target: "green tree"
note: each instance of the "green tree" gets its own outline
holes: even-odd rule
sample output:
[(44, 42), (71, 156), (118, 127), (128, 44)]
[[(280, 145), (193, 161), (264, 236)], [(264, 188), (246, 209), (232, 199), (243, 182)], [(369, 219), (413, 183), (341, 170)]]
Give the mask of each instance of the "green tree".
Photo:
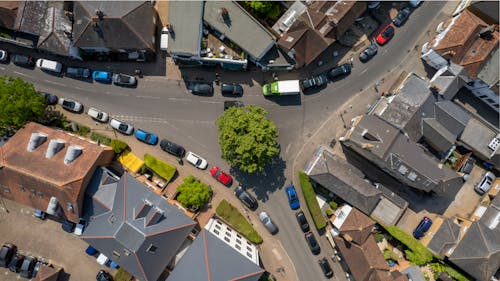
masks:
[(271, 161), (273, 156), (279, 154), (279, 149), (277, 145), (276, 139), (278, 135), (275, 124), (266, 118), (267, 112), (261, 107), (250, 105), (243, 107), (231, 107), (215, 120), (219, 131), (219, 143), (221, 147), (222, 154), (222, 158), (232, 166), (237, 167), (243, 171), (248, 173), (252, 173), (263, 170), (265, 165)]
[(22, 79), (3, 76), (0, 76), (0, 134), (19, 129), (21, 127), (29, 121), (36, 120), (41, 117), (44, 112), (46, 105), (44, 98), (35, 91), (34, 86), (30, 83), (24, 82)]
[(279, 4), (278, 2), (268, 1), (245, 1), (245, 6), (259, 17), (268, 18), (272, 20), (276, 20), (280, 17), (281, 13), (281, 9)]
[(195, 207), (201, 207), (205, 205), (209, 200), (213, 192), (208, 186), (197, 179), (191, 175), (186, 178), (183, 181), (177, 188), (178, 192), (180, 193), (177, 197), (177, 201), (181, 203), (184, 207), (188, 208)]

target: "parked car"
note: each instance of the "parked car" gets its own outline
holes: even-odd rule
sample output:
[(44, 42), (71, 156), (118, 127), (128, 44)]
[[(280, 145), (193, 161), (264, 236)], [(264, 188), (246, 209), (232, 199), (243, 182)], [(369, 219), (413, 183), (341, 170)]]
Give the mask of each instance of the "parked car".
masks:
[(480, 194), (481, 195), (486, 193), (487, 192), (488, 192), (496, 178), (494, 174), (493, 173), (488, 171), (485, 174), (479, 182), (480, 183), (476, 184), (474, 188), (476, 192)]
[(96, 280), (99, 281), (113, 281), (113, 279), (111, 275), (107, 272), (103, 270), (101, 270), (97, 273), (96, 278)]
[(10, 271), (17, 273), (19, 273), (21, 267), (23, 263), (25, 256), (20, 254), (16, 254), (12, 259), (10, 262), (8, 267)]
[(414, 238), (418, 239), (422, 238), (432, 225), (432, 221), (430, 218), (426, 217), (424, 217), (418, 225), (413, 232), (413, 234)]
[(210, 169), (210, 173), (216, 180), (229, 187), (230, 186), (232, 185), (232, 181), (233, 181), (231, 176), (220, 169), (219, 167), (215, 166)]
[(56, 95), (45, 92), (39, 92), (40, 94), (45, 100), (48, 105), (53, 105), (57, 104), (59, 99), (58, 98)]
[(9, 243), (5, 243), (0, 250), (0, 266), (3, 267), (8, 267), (11, 261), (16, 254), (17, 250), (17, 246), (13, 244)]
[(97, 70), (92, 73), (92, 77), (94, 81), (105, 83), (111, 83), (112, 81), (112, 73), (110, 72)]
[(45, 220), (46, 218), (46, 213), (41, 210), (37, 209), (35, 209), (33, 215), (35, 217), (40, 219), (41, 220)]
[(158, 136), (155, 134), (145, 131), (141, 129), (137, 129), (135, 133), (135, 137), (139, 140), (145, 143), (152, 145), (156, 145), (158, 142)]
[(235, 190), (235, 192), (234, 192), (237, 198), (247, 207), (252, 210), (256, 209), (258, 205), (257, 200), (251, 195), (246, 191), (244, 190), (242, 186), (238, 186)]
[(313, 233), (311, 232), (307, 232), (304, 237), (311, 251), (314, 255), (318, 255), (319, 254), (321, 250), (319, 245)]
[(60, 98), (58, 102), (63, 108), (69, 111), (75, 112), (76, 113), (80, 113), (83, 109), (83, 105), (80, 103), (74, 100), (66, 98)]
[(243, 95), (243, 88), (241, 85), (237, 84), (226, 84), (224, 82), (221, 86), (221, 93), (224, 95), (234, 95), (239, 96)]
[(419, 0), (409, 0), (409, 5), (413, 8), (417, 8), (420, 4), (423, 1)]
[(107, 113), (92, 107), (88, 109), (87, 113), (91, 118), (95, 120), (103, 123), (107, 123), (109, 119), (109, 117), (108, 113)]
[(89, 245), (86, 249), (85, 251), (87, 255), (92, 256), (96, 255), (99, 252), (96, 249)]
[(86, 220), (82, 218), (79, 218), (79, 220), (75, 227), (74, 232), (74, 234), (79, 236), (82, 235), (83, 232), (86, 226)]
[(297, 196), (295, 188), (293, 185), (288, 185), (285, 189), (289, 204), (292, 210), (295, 210), (299, 208), (300, 207), (300, 203)]
[(369, 1), (367, 5), (368, 9), (378, 9), (380, 6), (380, 1)]
[(72, 222), (66, 219), (65, 219), (62, 224), (61, 226), (64, 231), (69, 233), (73, 233), (75, 227), (75, 223)]
[(322, 259), (318, 260), (318, 264), (319, 264), (323, 272), (325, 277), (328, 278), (330, 278), (334, 276), (333, 271), (328, 261), (324, 256)]
[(375, 43), (371, 43), (369, 46), (360, 53), (359, 58), (361, 62), (366, 62), (368, 61), (376, 55), (378, 51), (378, 48), (376, 44)]
[(406, 8), (401, 9), (393, 20), (394, 25), (397, 27), (399, 27), (403, 25), (407, 20), (408, 19), (411, 12), (410, 8), (408, 7), (404, 7)]
[(224, 101), (224, 111), (234, 106), (235, 107), (243, 107), (244, 105), (244, 103), (240, 101)]
[(177, 157), (184, 157), (185, 153), (185, 149), (181, 146), (170, 141), (166, 139), (163, 139), (160, 141), (160, 145), (161, 149), (168, 153), (169, 153)]
[(120, 120), (113, 118), (112, 118), (110, 122), (110, 126), (114, 129), (123, 134), (128, 135), (132, 135), (132, 134), (134, 130), (133, 126)]
[(193, 94), (208, 95), (212, 95), (213, 93), (213, 87), (211, 84), (207, 83), (197, 83), (192, 87), (191, 91)]
[(308, 232), (310, 229), (310, 228), (304, 213), (302, 212), (304, 211), (300, 211), (295, 214), (298, 223), (301, 229), (304, 233)]
[(68, 66), (66, 70), (66, 72), (65, 76), (68, 77), (78, 79), (86, 79), (90, 78), (91, 73), (90, 69), (86, 68), (78, 67), (70, 67)]
[(380, 45), (384, 45), (394, 36), (395, 30), (394, 26), (391, 25), (393, 24), (388, 24), (387, 26), (383, 28), (377, 36), (376, 38), (376, 42)]
[(203, 170), (207, 168), (208, 164), (208, 162), (204, 159), (190, 151), (186, 153), (186, 160), (191, 164), (199, 169), (201, 169)]
[(327, 84), (328, 83), (328, 79), (326, 75), (322, 74), (320, 75), (314, 76), (310, 78), (302, 80), (301, 82), (302, 90), (305, 91), (305, 90), (315, 88), (320, 87)]
[(35, 63), (32, 57), (30, 56), (15, 54), (12, 59), (12, 62), (16, 65), (18, 66), (31, 68), (35, 66)]
[(33, 271), (37, 261), (37, 258), (36, 258), (32, 256), (26, 256), (22, 264), (19, 272), (21, 277), (30, 279), (32, 277)]
[(279, 231), (278, 227), (277, 227), (267, 213), (263, 211), (259, 215), (259, 219), (262, 223), (267, 229), (270, 233), (274, 235), (275, 234)]
[(350, 74), (352, 67), (351, 63), (345, 63), (332, 69), (327, 73), (329, 79), (332, 80), (338, 77), (348, 75)]
[(48, 262), (41, 260), (37, 260), (37, 261), (33, 269), (32, 278), (35, 278), (41, 266), (47, 266), (48, 264)]
[(7, 51), (3, 50), (0, 50), (0, 62), (2, 62), (7, 61), (8, 55)]
[(122, 86), (133, 87), (137, 85), (137, 78), (134, 76), (123, 74), (113, 74), (112, 80), (115, 85)]
[(36, 61), (36, 66), (42, 70), (45, 71), (56, 73), (61, 73), (62, 69), (62, 64), (56, 61), (45, 59), (44, 59), (41, 58)]

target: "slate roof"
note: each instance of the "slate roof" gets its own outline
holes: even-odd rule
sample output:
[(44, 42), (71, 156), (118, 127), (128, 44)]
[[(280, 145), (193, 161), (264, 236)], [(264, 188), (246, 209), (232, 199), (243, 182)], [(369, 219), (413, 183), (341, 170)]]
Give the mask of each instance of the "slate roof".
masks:
[(462, 133), (470, 119), (470, 115), (458, 105), (451, 101), (440, 101), (435, 103), (435, 111), (436, 119), (449, 131), (454, 135), (458, 136)]
[(427, 246), (431, 251), (438, 255), (442, 258), (444, 258), (447, 252), (458, 243), (459, 239), (460, 231), (460, 226), (454, 223), (454, 218), (446, 218), (443, 222), (440, 227), (432, 237), (430, 241)]
[[(232, 280), (251, 281), (258, 281), (264, 270), (245, 257), (240, 254), (207, 230), (203, 229), (176, 266), (173, 271), (168, 277), (167, 281), (183, 281), (187, 280), (208, 281), (228, 281)], [(193, 270), (193, 266), (196, 266), (196, 270)]]
[(411, 281), (426, 281), (425, 277), (419, 267), (420, 266), (410, 266), (403, 270), (402, 273), (406, 275)]
[(168, 47), (169, 53), (191, 55), (199, 56), (200, 52), (203, 23), (202, 19), (203, 17), (204, 5), (205, 5), (203, 1), (169, 1), (169, 21), (173, 28), (173, 35), (170, 33)]
[(21, 3), (21, 1), (0, 1), (0, 26), (9, 29), (13, 29), (14, 25), (17, 15), (18, 8)]
[[(128, 174), (124, 174), (117, 185), (111, 210), (102, 213), (98, 212), (91, 218), (81, 238), (89, 244), (118, 264), (131, 274), (140, 280), (144, 281), (157, 279), (174, 256), (196, 223), (162, 198), (147, 188)], [(96, 198), (106, 197), (103, 193), (95, 193)]]
[(422, 120), (422, 128), (423, 136), (428, 143), (433, 147), (440, 152), (446, 152), (450, 150), (454, 144), (457, 137), (450, 132), (440, 123), (436, 119), (432, 118), (426, 118)]
[(460, 141), (469, 147), (476, 153), (478, 153), (481, 158), (486, 159), (491, 159), (493, 152), (488, 146), (492, 139), (498, 135), (498, 131), (485, 125), (480, 121), (474, 118), (471, 118), (468, 123), (460, 137)]

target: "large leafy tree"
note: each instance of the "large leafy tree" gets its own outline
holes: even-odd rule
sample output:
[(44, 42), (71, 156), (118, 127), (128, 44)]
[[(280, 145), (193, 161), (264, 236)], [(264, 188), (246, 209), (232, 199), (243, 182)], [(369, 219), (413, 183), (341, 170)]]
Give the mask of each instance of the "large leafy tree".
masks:
[(222, 152), (222, 158), (227, 161), (230, 165), (236, 167), (245, 172), (252, 173), (263, 170), (265, 165), (270, 162), (275, 155), (279, 154), (279, 149), (277, 145), (276, 139), (278, 135), (275, 124), (266, 117), (267, 111), (260, 107), (251, 105), (247, 105), (244, 107), (231, 107), (215, 120), (219, 131), (219, 142)]
[(191, 175), (186, 178), (183, 181), (177, 188), (179, 194), (176, 199), (185, 207), (190, 208), (198, 208), (203, 206), (207, 203), (210, 198), (212, 194), (212, 190), (205, 184)]
[(4, 134), (8, 131), (13, 131), (18, 129), (29, 121), (38, 119), (44, 112), (46, 105), (44, 98), (35, 91), (33, 84), (26, 82), (19, 78), (0, 76), (0, 134)]

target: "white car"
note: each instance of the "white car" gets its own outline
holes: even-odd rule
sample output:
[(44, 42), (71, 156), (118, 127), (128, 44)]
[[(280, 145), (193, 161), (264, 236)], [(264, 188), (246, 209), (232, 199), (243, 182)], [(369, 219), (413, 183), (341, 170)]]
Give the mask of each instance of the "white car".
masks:
[(7, 51), (3, 50), (0, 50), (0, 61), (6, 61), (8, 56), (8, 55)]
[(97, 109), (93, 108), (89, 108), (88, 112), (86, 113), (92, 118), (100, 122), (107, 123), (109, 118), (109, 115), (106, 113)]
[(122, 121), (117, 119), (112, 118), (110, 122), (110, 126), (114, 129), (126, 135), (132, 135), (132, 134), (134, 130), (133, 126)]
[(191, 164), (199, 169), (206, 169), (208, 165), (208, 162), (204, 159), (190, 151), (186, 154), (186, 160)]
[(82, 218), (79, 218), (78, 224), (76, 226), (74, 232), (75, 235), (81, 236), (86, 225), (86, 220)]
[(65, 98), (59, 98), (58, 103), (65, 109), (73, 112), (80, 113), (83, 109), (83, 105), (79, 102), (71, 99)]

